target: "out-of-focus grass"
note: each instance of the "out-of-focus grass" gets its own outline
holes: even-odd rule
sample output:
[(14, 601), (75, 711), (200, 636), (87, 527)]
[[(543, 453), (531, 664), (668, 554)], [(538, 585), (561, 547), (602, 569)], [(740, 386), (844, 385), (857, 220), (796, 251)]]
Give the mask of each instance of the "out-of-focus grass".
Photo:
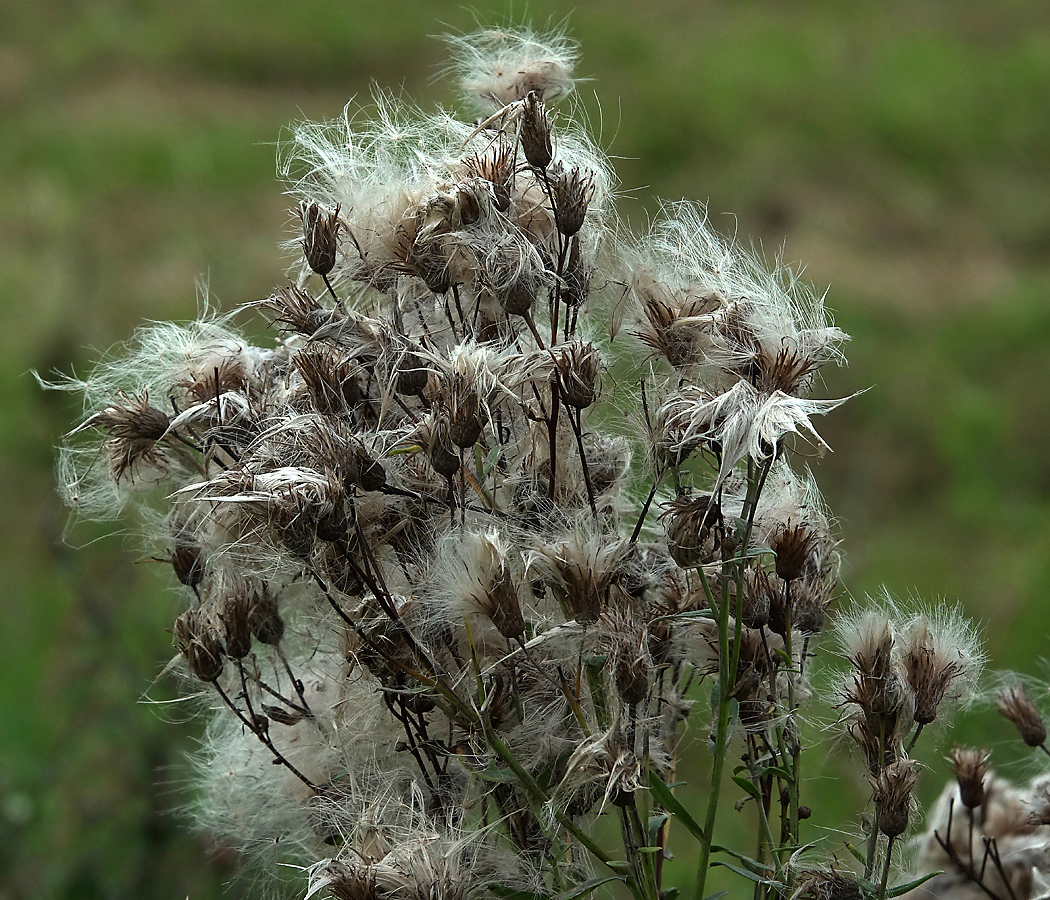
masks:
[[(1036, 3), (708, 4), (653, 0), (641, 17), (627, 0), (577, 2), (569, 28), (583, 44), (581, 99), (617, 162), (630, 218), (639, 223), (655, 209), (652, 194), (708, 200), (715, 223), (803, 260), (853, 341), (850, 368), (827, 375), (827, 397), (869, 388), (820, 425), (836, 452), (818, 465), (818, 477), (843, 528), (847, 586), (858, 596), (880, 588), (960, 600), (985, 627), (998, 664), (1030, 670), (1043, 652), (1050, 538), (1048, 495), (1050, 289), (1050, 15)], [(473, 28), (474, 15), (451, 2), (142, 2), (87, 5), (41, 3), (5, 11), (0, 37), (0, 292), (5, 326), (0, 332), (0, 544), (9, 586), (0, 614), (0, 897), (219, 897), (251, 894), (250, 879), (222, 888), (232, 869), (168, 813), (185, 802), (183, 754), (192, 748), (192, 730), (167, 723), (180, 709), (138, 703), (171, 651), (167, 628), (179, 605), (160, 566), (141, 559), (118, 527), (76, 525), (63, 540), (65, 517), (52, 490), (52, 444), (77, 418), (66, 396), (40, 394), (28, 369), (85, 372), (97, 355), (146, 319), (190, 318), (198, 308), (193, 280), (206, 274), (216, 302), (225, 307), (264, 295), (284, 274), (275, 243), (286, 235), (287, 210), (273, 175), (276, 139), (289, 119), (336, 116), (350, 95), (366, 96), (370, 77), (427, 104), (453, 100), (448, 82), (430, 83), (444, 52), (427, 34)], [(844, 826), (856, 763), (834, 757), (813, 789), (811, 837)], [(1000, 760), (1013, 758), (1009, 735), (988, 715), (962, 720), (953, 738), (995, 744)], [(686, 838), (670, 871), (685, 886), (692, 877)], [(537, 25), (562, 12), (553, 2), (533, 2), (529, 11)], [(478, 21), (501, 19), (505, 3), (474, 3)], [(939, 771), (924, 776), (923, 797), (936, 792)], [(705, 750), (691, 748), (702, 776)], [(149, 696), (170, 696), (162, 681)]]

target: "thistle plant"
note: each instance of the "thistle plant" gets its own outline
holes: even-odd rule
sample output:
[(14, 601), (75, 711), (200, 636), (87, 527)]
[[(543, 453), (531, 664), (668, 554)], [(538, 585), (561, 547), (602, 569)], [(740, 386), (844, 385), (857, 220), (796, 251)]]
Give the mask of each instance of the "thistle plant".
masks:
[[(296, 125), (279, 165), (294, 204), (290, 280), (233, 313), (143, 328), (125, 355), (60, 386), (83, 392), (87, 412), (61, 452), (60, 489), (81, 516), (109, 518), (137, 506), (154, 555), (170, 562), (187, 602), (173, 626), (176, 672), (209, 724), (196, 764), (199, 825), (264, 863), (299, 866), (305, 897), (574, 899), (618, 884), (638, 900), (664, 900), (680, 890), (703, 900), (712, 866), (731, 868), (754, 898), (895, 897), (910, 889), (895, 865), (913, 818), (919, 737), (972, 697), (984, 659), (978, 638), (955, 608), (880, 598), (839, 611), (832, 641), (822, 639), (839, 587), (838, 537), (805, 459), (826, 449), (813, 421), (845, 400), (812, 398), (824, 364), (842, 364), (846, 336), (796, 272), (714, 232), (698, 203), (666, 203), (645, 234), (632, 235), (615, 213), (612, 168), (571, 101), (577, 47), (565, 37), (489, 30), (448, 40), (466, 112), (425, 114), (387, 94), (332, 123)], [(807, 822), (803, 712), (814, 693), (811, 659), (824, 646), (841, 657), (832, 715), (870, 782), (869, 803), (855, 843), (833, 842)], [(969, 819), (995, 795), (980, 752), (954, 753)], [(734, 804), (754, 821), (754, 844), (728, 848), (718, 835)], [(709, 754), (697, 808), (686, 807), (679, 781), (687, 757)], [(1001, 705), (1032, 745), (1031, 701), (1015, 691)], [(693, 884), (668, 885), (664, 868), (671, 851), (696, 860)], [(974, 850), (957, 850), (954, 833), (939, 844), (977, 877)], [(264, 317), (267, 337), (253, 344), (238, 324), (243, 316)]]

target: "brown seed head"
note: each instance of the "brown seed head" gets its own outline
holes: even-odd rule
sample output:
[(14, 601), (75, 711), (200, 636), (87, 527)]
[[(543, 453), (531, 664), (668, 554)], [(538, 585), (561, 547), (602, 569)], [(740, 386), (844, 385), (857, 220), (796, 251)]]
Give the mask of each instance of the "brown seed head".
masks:
[(586, 173), (577, 166), (565, 171), (559, 171), (552, 180), (552, 191), (556, 213), (556, 221), (559, 231), (566, 236), (576, 235), (583, 225), (589, 205), (594, 195), (594, 178), (592, 174)]
[(204, 573), (204, 563), (199, 546), (189, 538), (181, 535), (176, 538), (175, 547), (170, 556), (170, 561), (177, 577), (182, 584), (191, 588), (197, 588), (203, 579)]
[(625, 639), (618, 642), (614, 654), (615, 661), (614, 678), (617, 691), (625, 704), (632, 706), (645, 702), (649, 689), (648, 677), (649, 665), (642, 640)]
[(506, 213), (509, 209), (514, 188), (515, 148), (500, 135), (489, 149), (472, 154), (463, 160), (464, 166), (470, 174), (488, 182), (491, 186), (496, 208), (500, 213)]
[(873, 799), (878, 810), (878, 818), (879, 830), (888, 837), (895, 838), (907, 829), (909, 822), (913, 790), (918, 776), (916, 763), (911, 760), (900, 760), (885, 767), (875, 781)]
[(985, 794), (984, 778), (987, 774), (990, 755), (989, 750), (964, 747), (954, 747), (949, 755), (959, 787), (961, 803), (972, 811), (984, 804)]
[(337, 255), (339, 230), (342, 226), (337, 205), (333, 212), (326, 210), (317, 203), (302, 201), (299, 212), (303, 227), (303, 252), (313, 272), (326, 277), (334, 267)]
[(857, 880), (834, 871), (814, 870), (800, 873), (798, 880), (798, 890), (794, 896), (811, 900), (864, 900), (865, 894)]
[(149, 465), (161, 465), (165, 460), (156, 443), (167, 433), (170, 422), (169, 416), (149, 403), (148, 392), (144, 391), (135, 397), (119, 392), (117, 400), (94, 414), (85, 422), (85, 426), (94, 426), (103, 428), (109, 435), (107, 445), (110, 451), (111, 469), (116, 480), (137, 463), (144, 462)]
[(561, 388), (562, 399), (568, 406), (578, 409), (585, 409), (593, 404), (597, 396), (597, 380), (601, 364), (600, 354), (592, 343), (575, 341), (552, 352)]
[(221, 676), (224, 666), (222, 647), (217, 635), (206, 623), (197, 609), (190, 609), (179, 616), (174, 623), (174, 632), (176, 644), (193, 675), (205, 682), (214, 682)]
[(1046, 727), (1039, 712), (1029, 698), (1023, 686), (1016, 685), (999, 691), (997, 698), (997, 706), (1000, 713), (1015, 725), (1023, 741), (1030, 747), (1039, 747), (1045, 743), (1047, 736)]
[(521, 145), (528, 163), (535, 168), (543, 170), (552, 162), (553, 153), (551, 123), (543, 102), (535, 92), (530, 92), (523, 102), (520, 135)]
[(416, 395), (423, 391), (427, 384), (429, 376), (429, 371), (419, 356), (411, 352), (405, 352), (399, 359), (396, 366), (395, 389), (401, 395)]
[(661, 518), (669, 518), (666, 526), (668, 551), (676, 563), (683, 568), (690, 568), (714, 561), (718, 558), (722, 548), (723, 530), (721, 509), (715, 497), (707, 492), (694, 497), (679, 497), (665, 504)]
[(807, 524), (790, 524), (771, 538), (770, 545), (775, 554), (775, 569), (778, 576), (786, 581), (793, 581), (801, 576), (808, 559), (815, 548), (817, 537)]
[(247, 589), (234, 589), (225, 600), (220, 616), (224, 629), (226, 655), (233, 659), (243, 659), (251, 652), (252, 642), (252, 629), (251, 624), (255, 594)]
[(583, 263), (578, 235), (571, 238), (563, 274), (563, 283), (561, 289), (561, 297), (570, 307), (577, 308), (582, 305), (589, 295), (590, 287), (590, 274), (586, 269)]
[(318, 329), (332, 321), (333, 317), (340, 315), (337, 311), (325, 309), (319, 302), (304, 291), (292, 284), (281, 288), (265, 300), (259, 301), (259, 305), (273, 310), (276, 315), (272, 322), (280, 325), (282, 332), (292, 331), (307, 336), (313, 335)]
[(928, 625), (909, 636), (909, 640), (903, 656), (903, 664), (909, 682), (915, 694), (915, 706), (914, 721), (923, 725), (931, 723), (936, 719), (939, 707), (954, 680), (962, 671), (961, 662), (947, 656), (933, 645)]
[(249, 618), (249, 626), (256, 639), (267, 645), (277, 645), (284, 636), (285, 624), (280, 614), (276, 599), (264, 588), (255, 594)]

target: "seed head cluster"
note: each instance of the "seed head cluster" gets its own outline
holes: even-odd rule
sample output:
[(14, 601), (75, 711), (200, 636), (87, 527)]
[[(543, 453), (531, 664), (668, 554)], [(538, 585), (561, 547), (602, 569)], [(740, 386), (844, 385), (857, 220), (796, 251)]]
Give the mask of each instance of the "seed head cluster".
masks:
[[(154, 510), (156, 557), (170, 563), (188, 602), (172, 629), (190, 694), (205, 697), (210, 723), (198, 761), (200, 823), (229, 844), (303, 867), (308, 891), (338, 898), (544, 896), (587, 883), (603, 858), (588, 837), (591, 820), (606, 813), (620, 820), (628, 862), (614, 873), (647, 896), (660, 894), (654, 842), (667, 841), (659, 815), (644, 836), (638, 803), (653, 777), (672, 784), (695, 680), (718, 680), (712, 726), (729, 742), (728, 715), (738, 717), (742, 760), (764, 809), (781, 797), (784, 847), (799, 846), (798, 747), (797, 709), (807, 695), (806, 666), (837, 590), (838, 544), (812, 475), (793, 460), (794, 447), (826, 449), (811, 420), (844, 402), (809, 398), (823, 364), (841, 362), (846, 334), (831, 324), (822, 300), (777, 259), (772, 265), (711, 229), (701, 205), (666, 203), (646, 234), (632, 237), (614, 212), (611, 165), (570, 106), (577, 47), (563, 35), (486, 31), (448, 39), (469, 115), (422, 112), (380, 92), (370, 112), (348, 108), (338, 122), (298, 124), (280, 162), (294, 200), (293, 278), (234, 314), (144, 328), (129, 351), (80, 383), (87, 411), (63, 451), (59, 475), (67, 501), (86, 517), (110, 518), (132, 503)], [(840, 620), (839, 643), (852, 668), (839, 693), (844, 717), (867, 762), (882, 833), (892, 840), (907, 828), (916, 773), (902, 742), (968, 694), (983, 660), (975, 637), (957, 614), (884, 606)], [(859, 881), (833, 872), (799, 882), (812, 897), (855, 897)], [(1015, 696), (1003, 714), (1027, 722)], [(263, 315), (251, 339), (243, 314)]]

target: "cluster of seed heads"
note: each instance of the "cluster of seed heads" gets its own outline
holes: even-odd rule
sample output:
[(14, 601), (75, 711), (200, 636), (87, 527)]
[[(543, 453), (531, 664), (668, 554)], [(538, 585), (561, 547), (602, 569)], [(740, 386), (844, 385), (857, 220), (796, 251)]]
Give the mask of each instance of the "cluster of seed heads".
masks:
[[(605, 858), (589, 836), (590, 820), (610, 809), (620, 816), (629, 863), (617, 874), (640, 896), (658, 895), (663, 853), (645, 862), (639, 804), (649, 774), (673, 782), (693, 684), (711, 677), (740, 720), (740, 753), (764, 808), (781, 803), (786, 847), (799, 841), (796, 765), (806, 668), (838, 583), (837, 541), (811, 475), (792, 461), (792, 448), (825, 449), (811, 419), (844, 401), (808, 397), (822, 364), (840, 361), (845, 334), (830, 323), (819, 298), (782, 264), (771, 265), (709, 228), (702, 206), (667, 203), (647, 233), (633, 237), (614, 214), (612, 170), (577, 115), (552, 105), (571, 94), (576, 48), (563, 37), (491, 30), (449, 40), (469, 114), (423, 114), (379, 93), (371, 118), (348, 111), (340, 122), (299, 125), (282, 161), (301, 227), (287, 245), (297, 260), (292, 280), (243, 308), (261, 314), (269, 331), (253, 342), (227, 316), (143, 329), (130, 353), (80, 382), (88, 412), (64, 450), (60, 473), (67, 500), (87, 516), (110, 517), (132, 501), (160, 512), (156, 537), (190, 603), (172, 626), (179, 660), (212, 714), (199, 764), (201, 824), (246, 852), (269, 848), (307, 870), (310, 894), (326, 889), (334, 898), (468, 897), (586, 882)], [(868, 761), (878, 825), (889, 844), (907, 829), (916, 774), (906, 743), (970, 686), (981, 652), (960, 619), (855, 615), (839, 629), (843, 653), (853, 666), (840, 692), (844, 722)], [(785, 887), (817, 897), (860, 897), (857, 879), (815, 870)], [(1003, 709), (1031, 741), (1036, 733), (1016, 696)]]

